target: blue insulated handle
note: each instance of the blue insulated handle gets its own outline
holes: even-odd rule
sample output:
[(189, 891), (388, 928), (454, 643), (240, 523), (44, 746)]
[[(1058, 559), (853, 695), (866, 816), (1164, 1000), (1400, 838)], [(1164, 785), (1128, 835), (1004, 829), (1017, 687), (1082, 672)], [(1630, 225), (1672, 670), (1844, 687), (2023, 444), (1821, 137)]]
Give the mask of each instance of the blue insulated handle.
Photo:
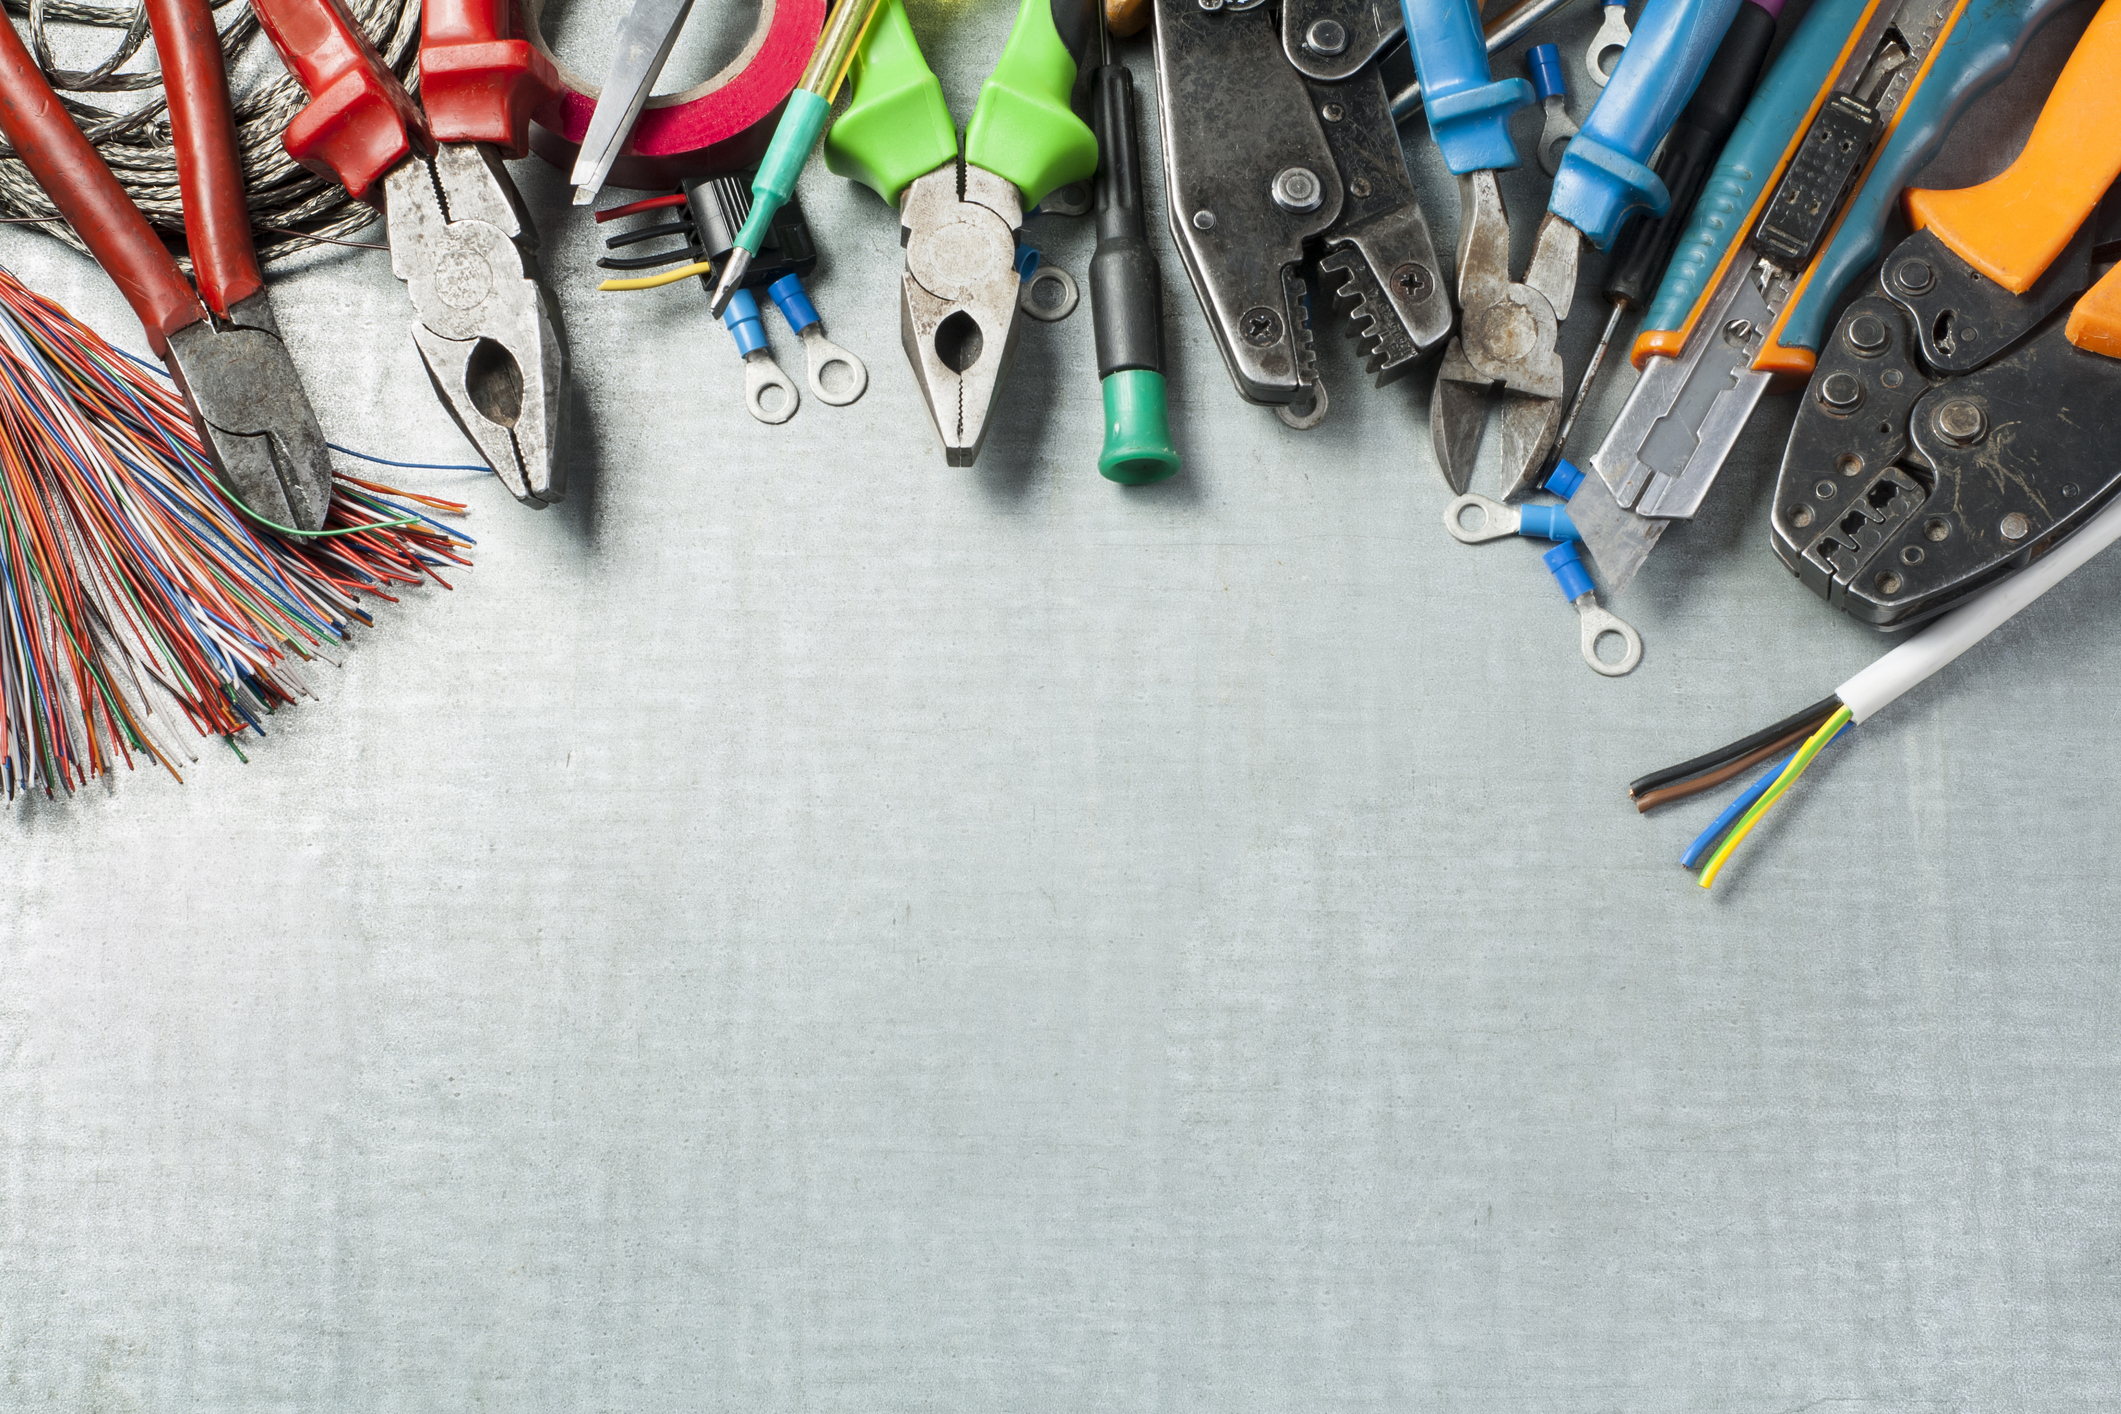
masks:
[(750, 353), (768, 346), (757, 303), (751, 291), (740, 287), (734, 294), (723, 315), (723, 322), (735, 340), (740, 357)]
[(1908, 182), (1926, 165), (1967, 105), (2010, 72), (2030, 37), (2072, 0), (1962, 0), (1963, 8), (1911, 94), (1904, 100), (1883, 150), (1844, 209), (1841, 221), (1812, 263), (1807, 282), (1794, 299), (1775, 338), (1785, 347), (1818, 351), (1839, 297), (1851, 279), (1881, 258), (1885, 226)]
[(1692, 96), (1742, 0), (1648, 0), (1613, 76), (1596, 101), (1578, 136), (1568, 144), (1553, 186), (1548, 210), (1568, 221), (1600, 250), (1608, 248), (1629, 216), (1640, 209), (1661, 217), (1669, 207), (1669, 193), (1646, 162)]
[(768, 292), (792, 330), (798, 333), (822, 321), (808, 296), (799, 275), (791, 273), (769, 285)]
[(1552, 96), (1566, 97), (1566, 85), (1558, 47), (1550, 43), (1533, 47), (1527, 54), (1533, 88), (1537, 99), (1543, 101)]
[(1533, 87), (1521, 77), (1498, 81), (1491, 79), (1484, 35), (1475, 0), (1401, 0), (1429, 125), (1450, 172), (1459, 175), (1481, 170), (1506, 170), (1518, 167), (1519, 158), (1507, 127), (1510, 115), (1533, 102)]
[(1863, 18), (1871, 0), (1815, 0), (1752, 98), (1716, 164), (1676, 246), (1664, 279), (1642, 323), (1642, 331), (1678, 331), (1683, 327), (1731, 248), (1747, 237), (1752, 212), (1820, 94), (1837, 69), (1842, 49)]

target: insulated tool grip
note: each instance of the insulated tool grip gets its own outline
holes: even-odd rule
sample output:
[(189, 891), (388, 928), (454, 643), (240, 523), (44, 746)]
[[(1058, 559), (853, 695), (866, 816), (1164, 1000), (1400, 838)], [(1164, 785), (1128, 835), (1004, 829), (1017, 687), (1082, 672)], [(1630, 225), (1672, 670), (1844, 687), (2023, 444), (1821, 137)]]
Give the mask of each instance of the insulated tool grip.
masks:
[(1675, 125), (1656, 169), (1672, 199), (1666, 214), (1627, 224), (1616, 242), (1603, 289), (1607, 299), (1638, 307), (1647, 302), (1678, 240), (1686, 213), (1694, 209), (1719, 151), (1728, 140), (1758, 80), (1775, 36), (1777, 0), (1770, 6), (1748, 0), (1733, 19), (1693, 97)]
[(2023, 294), (2063, 250), (2121, 172), (2121, 0), (2106, 0), (2054, 85), (2023, 150), (2001, 175), (1971, 188), (1947, 191), (1909, 189), (1904, 200), (1914, 229), (1928, 229), (1978, 271), (2015, 294)]
[(1092, 83), (1093, 121), (1101, 159), (1096, 188), (1097, 247), (1088, 269), (1106, 436), (1098, 463), (1101, 474), (1125, 485), (1162, 480), (1179, 470), (1180, 458), (1170, 439), (1166, 385), (1162, 371), (1163, 333), (1160, 273), (1148, 245), (1135, 95), (1131, 73), (1123, 67), (1109, 64), (1096, 70)]
[(2070, 0), (1958, 0), (1945, 30), (1890, 121), (1887, 138), (1845, 205), (1828, 240), (1797, 283), (1788, 303), (1753, 364), (1756, 370), (1809, 378), (1838, 299), (1851, 279), (1880, 259), (1886, 222), (1908, 179), (1931, 159), (1962, 110), (2010, 71), (2029, 38)]
[(855, 54), (852, 69), (854, 84), (849, 106), (827, 132), (824, 148), (827, 170), (867, 185), (895, 208), (905, 187), (923, 175), (955, 160), (958, 152), (956, 130), (937, 79), (925, 61), (900, 0), (883, 0)]
[(370, 200), (376, 182), (419, 144), (430, 146), (425, 118), (364, 34), (334, 0), (252, 0), (252, 7), (274, 48), (312, 100), (289, 123), (282, 137), (286, 152), (304, 167), (337, 181), (356, 199)]
[(1547, 209), (1571, 224), (1599, 249), (1609, 248), (1626, 217), (1641, 209), (1660, 217), (1670, 208), (1670, 193), (1645, 163), (1693, 95), (1742, 0), (1649, 0), (1612, 76), (1578, 133), (1565, 150)]
[(965, 135), (965, 161), (1013, 182), (1027, 211), (1058, 187), (1090, 178), (1097, 168), (1098, 150), (1095, 136), (1070, 107), (1081, 55), (1096, 32), (1096, 0), (1024, 0), (995, 68), (983, 85)]
[(1486, 43), (1475, 0), (1401, 0), (1404, 17), (1430, 128), (1451, 172), (1458, 175), (1481, 170), (1509, 170), (1520, 164), (1508, 127), (1509, 115), (1534, 101), (1532, 85), (1520, 78), (1493, 80), (1489, 69)]
[(421, 98), (434, 139), (444, 143), (471, 142), (492, 144), (511, 160), (525, 156), (529, 150), (528, 129), (533, 111), (558, 99), (563, 89), (554, 63), (524, 38), (513, 0), (423, 0), (420, 58)]
[(207, 318), (205, 308), (141, 213), (127, 196), (103, 160), (71, 120), (12, 25), (0, 23), (0, 129), (47, 194), (113, 280), (141, 320), (154, 354), (167, 359), (169, 334)]
[(2111, 270), (2084, 295), (2073, 309), (2065, 326), (2065, 337), (2071, 344), (2090, 352), (2121, 360), (2121, 265)]
[(1728, 264), (1748, 236), (1762, 208), (1827, 96), (1828, 87), (1847, 59), (1878, 0), (1818, 0), (1805, 15), (1741, 117), (1693, 209), (1634, 347), (1633, 360), (1639, 367), (1650, 355), (1676, 357)]
[(263, 289), (264, 282), (255, 258), (232, 111), (218, 35), (206, 0), (145, 0), (165, 87), (182, 192), (187, 241), (202, 296), (217, 314)]

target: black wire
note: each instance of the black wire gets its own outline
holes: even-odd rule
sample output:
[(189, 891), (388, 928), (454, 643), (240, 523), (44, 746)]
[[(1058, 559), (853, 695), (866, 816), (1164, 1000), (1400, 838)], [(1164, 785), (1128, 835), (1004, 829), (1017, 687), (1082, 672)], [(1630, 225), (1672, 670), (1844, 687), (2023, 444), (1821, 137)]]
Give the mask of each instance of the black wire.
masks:
[(606, 240), (607, 249), (617, 249), (646, 240), (672, 235), (682, 235), (689, 238), (692, 233), (692, 223), (688, 220), (661, 224), (624, 231)]
[(1831, 695), (1826, 699), (1737, 741), (1679, 764), (1646, 774), (1630, 784), (1629, 793), (1632, 797), (1716, 768), (1808, 725), (1815, 727), (1842, 706), (1839, 697)]

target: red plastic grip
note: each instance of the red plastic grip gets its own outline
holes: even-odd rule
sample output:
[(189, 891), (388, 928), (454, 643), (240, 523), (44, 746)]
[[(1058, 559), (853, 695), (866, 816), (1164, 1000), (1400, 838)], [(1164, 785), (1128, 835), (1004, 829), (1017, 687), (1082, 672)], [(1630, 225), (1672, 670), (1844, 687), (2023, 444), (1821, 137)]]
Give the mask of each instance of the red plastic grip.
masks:
[(73, 123), (11, 24), (0, 22), (0, 130), (126, 298), (144, 326), (150, 346), (158, 357), (167, 357), (167, 336), (207, 317), (205, 309), (160, 240), (97, 153)]
[(553, 62), (519, 36), (524, 32), (511, 0), (424, 0), (420, 57), (422, 96), (434, 135), (439, 141), (490, 143), (511, 159), (523, 157), (529, 150), (528, 129), (532, 111), (554, 100), (562, 90)]
[(264, 282), (255, 257), (229, 93), (218, 35), (206, 0), (145, 0), (164, 81), (182, 191), (187, 240), (201, 294), (217, 314), (264, 289)]
[(376, 200), (375, 183), (414, 150), (431, 148), (425, 117), (365, 35), (334, 0), (253, 0), (252, 6), (272, 44), (311, 99), (286, 127), (282, 145), (300, 165), (337, 181), (358, 200)]

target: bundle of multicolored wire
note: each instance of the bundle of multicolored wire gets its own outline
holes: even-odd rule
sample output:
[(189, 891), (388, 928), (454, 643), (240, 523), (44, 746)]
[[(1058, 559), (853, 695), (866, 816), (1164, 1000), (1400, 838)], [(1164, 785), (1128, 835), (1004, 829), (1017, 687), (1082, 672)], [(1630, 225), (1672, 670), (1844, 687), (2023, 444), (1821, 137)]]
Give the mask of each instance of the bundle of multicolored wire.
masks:
[(439, 512), (463, 513), (462, 505), (339, 476), (326, 530), (298, 541), (258, 530), (219, 488), (184, 404), (159, 370), (109, 345), (61, 308), (0, 270), (0, 778), (11, 801), (18, 789), (73, 790), (144, 754), (180, 779), (179, 761), (198, 759), (181, 727), (222, 737), (240, 758), (238, 735), (263, 732), (263, 716), (310, 693), (301, 666), (347, 638), (351, 621), (372, 622), (361, 600), (440, 578), (472, 541), (402, 502)]
[(1851, 726), (1862, 723), (1967, 651), (2121, 536), (2121, 498), (2096, 514), (2082, 529), (2009, 578), (2002, 580), (1937, 620), (1845, 682), (1834, 695), (1743, 739), (1675, 766), (1643, 776), (1628, 788), (1640, 812), (1707, 791), (1772, 758), (1774, 763), (1703, 831), (1682, 855), (1682, 866), (1699, 870), (1698, 883), (1710, 888), (1735, 850), (1828, 745)]

